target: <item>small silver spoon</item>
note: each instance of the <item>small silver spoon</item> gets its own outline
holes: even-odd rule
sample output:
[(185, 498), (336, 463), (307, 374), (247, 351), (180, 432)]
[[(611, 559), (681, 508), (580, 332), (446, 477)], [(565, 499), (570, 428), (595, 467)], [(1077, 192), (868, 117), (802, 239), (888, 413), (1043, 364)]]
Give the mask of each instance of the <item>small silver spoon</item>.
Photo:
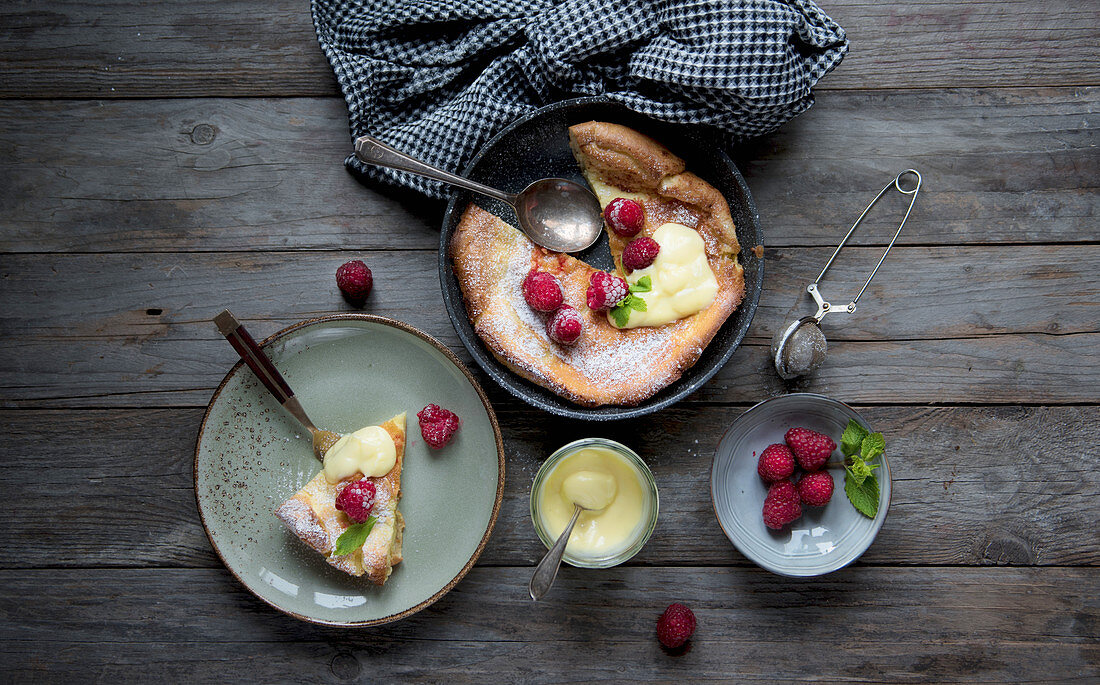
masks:
[(585, 509), (580, 505), (575, 503), (575, 508), (571, 519), (566, 527), (553, 546), (549, 549), (536, 568), (529, 585), (529, 593), (533, 600), (539, 600), (548, 592), (556, 578), (567, 543), (580, 514)]
[[(824, 362), (827, 351), (827, 342), (819, 324), (827, 314), (834, 312), (854, 313), (857, 308), (857, 303), (893, 247), (911, 212), (922, 182), (921, 174), (913, 169), (906, 169), (882, 189), (861, 214), (838, 245), (818, 276), (806, 289), (818, 306), (815, 315), (788, 319), (774, 336), (771, 347), (772, 359), (778, 374), (786, 380), (810, 374)], [(820, 292), (819, 284), (843, 247), (871, 209), (892, 188), (910, 197), (907, 211), (882, 256), (853, 300), (843, 307), (838, 307), (825, 300)], [(915, 177), (913, 188), (902, 188), (902, 179), (908, 176)]]
[(515, 212), (522, 231), (535, 243), (553, 251), (574, 252), (582, 250), (593, 244), (600, 235), (604, 225), (601, 206), (595, 195), (582, 185), (566, 179), (548, 178), (535, 181), (518, 193), (507, 193), (434, 167), (401, 152), (370, 136), (361, 136), (354, 142), (357, 159), (369, 164), (409, 172), (463, 188), (508, 203)]

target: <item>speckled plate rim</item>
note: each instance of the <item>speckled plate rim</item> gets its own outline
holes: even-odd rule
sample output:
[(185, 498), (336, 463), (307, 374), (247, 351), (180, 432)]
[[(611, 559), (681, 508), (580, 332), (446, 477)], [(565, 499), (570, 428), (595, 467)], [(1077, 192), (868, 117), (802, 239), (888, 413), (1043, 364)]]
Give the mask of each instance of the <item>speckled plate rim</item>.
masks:
[(479, 397), (487, 413), (494, 435), (498, 460), (498, 480), (494, 502), (485, 532), (469, 560), (451, 581), (430, 597), (416, 605), (395, 614), (365, 621), (328, 621), (304, 615), (273, 603), (255, 591), (225, 559), (208, 527), (198, 487), (199, 453), (208, 418), (224, 387), (245, 365), (239, 360), (228, 372), (216, 389), (204, 413), (195, 442), (193, 478), (196, 503), (204, 530), (212, 547), (224, 566), (249, 593), (274, 609), (300, 620), (319, 625), (343, 627), (367, 627), (380, 625), (400, 620), (425, 609), (453, 589), (474, 566), (482, 553), (492, 533), (502, 504), (505, 480), (505, 461), (502, 436), (496, 415), (486, 394), (474, 376), (450, 349), (430, 335), (404, 322), (380, 315), (347, 313), (329, 315), (308, 319), (289, 326), (265, 338), (259, 345), (264, 348), (295, 331), (315, 325), (342, 320), (360, 321), (388, 326), (416, 336), (434, 347), (462, 372)]
[(736, 419), (724, 432), (717, 445), (711, 467), (710, 488), (712, 511), (720, 527), (733, 546), (745, 557), (763, 569), (781, 576), (797, 578), (819, 577), (845, 568), (860, 558), (873, 543), (888, 515), (892, 494), (892, 471), (885, 453), (880, 456), (885, 472), (889, 477), (884, 489), (886, 496), (880, 504), (880, 510), (873, 521), (871, 530), (862, 549), (838, 566), (821, 570), (817, 568), (806, 569), (807, 572), (793, 572), (761, 559), (751, 547), (747, 547), (739, 542), (727, 527), (719, 514), (716, 499), (716, 478), (721, 445), (732, 431), (752, 413), (765, 405), (793, 397), (807, 398), (826, 403), (838, 405), (853, 413), (865, 427), (870, 426), (860, 413), (846, 403), (818, 393), (789, 393), (761, 401), (751, 407)]
[[(745, 295), (738, 307), (744, 318), (717, 357), (704, 359), (718, 343), (712, 339), (698, 360), (677, 379), (637, 405), (605, 405), (597, 407), (584, 407), (520, 376), (498, 360), (473, 329), (451, 264), (449, 246), (461, 202), (469, 196), (468, 192), (456, 188), (451, 192), (441, 224), (438, 270), (444, 305), (460, 340), (483, 371), (509, 393), (532, 406), (557, 416), (588, 421), (613, 421), (637, 418), (662, 410), (691, 395), (708, 382), (725, 366), (746, 336), (758, 307), (763, 287), (765, 264), (761, 257), (754, 278), (745, 278)], [(681, 141), (700, 146), (705, 144), (690, 125), (678, 125), (636, 112), (624, 104), (603, 96), (585, 96), (555, 102), (518, 117), (483, 144), (460, 173), (470, 178), (482, 159), (516, 129), (529, 125), (533, 120), (563, 111), (567, 113), (583, 108), (604, 106), (624, 110), (626, 118), (645, 119), (659, 127), (680, 128)], [(739, 201), (747, 213), (749, 226), (745, 229), (753, 235), (753, 244), (763, 246), (764, 238), (759, 212), (747, 183), (736, 165), (724, 149), (717, 149), (715, 157), (728, 171), (742, 197)], [(728, 326), (736, 315), (736, 310), (721, 326), (718, 335)], [(686, 375), (691, 380), (680, 386)]]

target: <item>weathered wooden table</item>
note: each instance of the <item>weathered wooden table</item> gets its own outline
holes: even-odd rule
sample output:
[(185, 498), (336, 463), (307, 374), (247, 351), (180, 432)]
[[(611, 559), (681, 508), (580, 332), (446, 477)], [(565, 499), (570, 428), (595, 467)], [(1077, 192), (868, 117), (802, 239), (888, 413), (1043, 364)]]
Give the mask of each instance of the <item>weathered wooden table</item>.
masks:
[[(507, 496), (494, 535), (477, 568), (448, 596), (416, 617), (376, 630), (339, 630), (302, 623), (270, 609), (243, 590), (215, 557), (199, 522), (192, 487), (193, 446), (203, 407), (235, 356), (208, 321), (227, 304), (260, 336), (307, 317), (345, 309), (331, 278), (338, 263), (362, 256), (377, 275), (368, 311), (405, 320), (442, 340), (468, 361), (439, 300), (436, 267), (438, 208), (363, 187), (339, 163), (350, 147), (343, 103), (316, 44), (303, 0), (181, 0), (174, 2), (7, 2), (0, 21), (0, 383), (4, 443), (0, 485), (7, 521), (0, 533), (0, 678), (6, 681), (357, 681), (749, 680), (1100, 681), (1100, 410), (1100, 248), (1098, 244), (1100, 5), (1076, 0), (898, 3), (824, 2), (852, 39), (852, 54), (820, 86), (817, 106), (773, 135), (733, 151), (756, 197), (766, 234), (767, 283), (747, 341), (719, 375), (688, 401), (644, 420), (591, 426), (530, 410), (481, 376), (502, 421), (508, 458)], [(890, 515), (876, 543), (855, 566), (816, 580), (786, 580), (759, 570), (734, 551), (712, 517), (708, 487), (711, 456), (723, 429), (749, 405), (790, 390), (812, 390), (852, 403), (886, 433), (896, 481)], [(569, 438), (602, 434), (641, 447), (662, 488), (662, 516), (656, 535), (631, 565), (599, 573), (566, 569), (549, 602), (531, 603), (524, 586), (541, 552), (527, 516), (528, 488), (540, 459)], [(925, 185), (908, 228), (849, 323), (827, 322), (831, 357), (813, 380), (785, 387), (768, 366), (767, 343), (800, 286), (811, 279), (846, 226), (887, 178), (910, 165), (924, 172)], [(675, 599), (693, 607), (700, 622), (690, 653), (673, 659), (655, 644), (654, 619)], [(889, 215), (861, 234), (830, 282), (836, 293), (848, 293), (878, 256), (891, 225)]]

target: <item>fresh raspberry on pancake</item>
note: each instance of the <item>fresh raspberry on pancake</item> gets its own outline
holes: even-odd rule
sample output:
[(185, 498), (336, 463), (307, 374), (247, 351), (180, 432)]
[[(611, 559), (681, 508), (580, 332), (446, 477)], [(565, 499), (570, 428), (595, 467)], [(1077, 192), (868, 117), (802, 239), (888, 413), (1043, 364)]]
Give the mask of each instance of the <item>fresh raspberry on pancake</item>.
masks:
[(544, 312), (553, 312), (563, 304), (563, 290), (560, 282), (554, 275), (547, 272), (532, 270), (525, 279), (523, 285), (523, 293), (527, 304), (537, 311)]
[(608, 272), (596, 271), (591, 276), (586, 296), (588, 307), (596, 312), (610, 309), (619, 304), (628, 294), (628, 287), (625, 280)]
[(354, 521), (361, 523), (366, 521), (371, 514), (376, 499), (376, 485), (368, 479), (362, 479), (351, 483), (342, 489), (335, 499), (335, 508), (343, 512)]
[(623, 251), (621, 257), (623, 266), (632, 271), (646, 268), (653, 264), (661, 248), (657, 241), (649, 237), (640, 237), (630, 242)]
[(633, 200), (625, 198), (616, 198), (609, 203), (605, 209), (604, 216), (607, 223), (618, 235), (625, 237), (633, 237), (641, 231), (644, 223), (644, 213), (640, 204)]
[(568, 345), (574, 344), (579, 338), (583, 331), (583, 321), (578, 310), (569, 305), (562, 305), (553, 315), (548, 322), (547, 329), (549, 337), (557, 343)]

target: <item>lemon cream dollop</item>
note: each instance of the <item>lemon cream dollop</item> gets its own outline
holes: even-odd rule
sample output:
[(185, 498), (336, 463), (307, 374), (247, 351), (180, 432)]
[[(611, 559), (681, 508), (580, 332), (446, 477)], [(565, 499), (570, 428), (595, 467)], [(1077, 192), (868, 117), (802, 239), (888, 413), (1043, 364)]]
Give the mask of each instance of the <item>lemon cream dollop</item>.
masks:
[(323, 460), (325, 478), (332, 484), (359, 473), (366, 477), (382, 477), (391, 471), (396, 463), (396, 446), (390, 434), (381, 426), (368, 426), (349, 434), (343, 435), (325, 454)]
[(580, 470), (569, 475), (562, 483), (562, 495), (571, 502), (587, 510), (602, 510), (609, 506), (616, 497), (618, 489), (617, 482), (611, 474), (602, 471)]
[[(704, 241), (698, 232), (682, 224), (669, 222), (659, 227), (651, 237), (661, 246), (652, 265), (634, 271), (625, 278), (631, 286), (636, 285), (644, 278), (649, 277), (651, 291), (634, 294), (646, 302), (646, 311), (630, 309), (627, 324), (619, 328), (633, 328), (643, 326), (659, 326), (684, 318), (702, 310), (712, 303), (718, 291), (718, 282), (707, 260)], [(615, 321), (609, 313), (608, 320), (615, 326)]]

